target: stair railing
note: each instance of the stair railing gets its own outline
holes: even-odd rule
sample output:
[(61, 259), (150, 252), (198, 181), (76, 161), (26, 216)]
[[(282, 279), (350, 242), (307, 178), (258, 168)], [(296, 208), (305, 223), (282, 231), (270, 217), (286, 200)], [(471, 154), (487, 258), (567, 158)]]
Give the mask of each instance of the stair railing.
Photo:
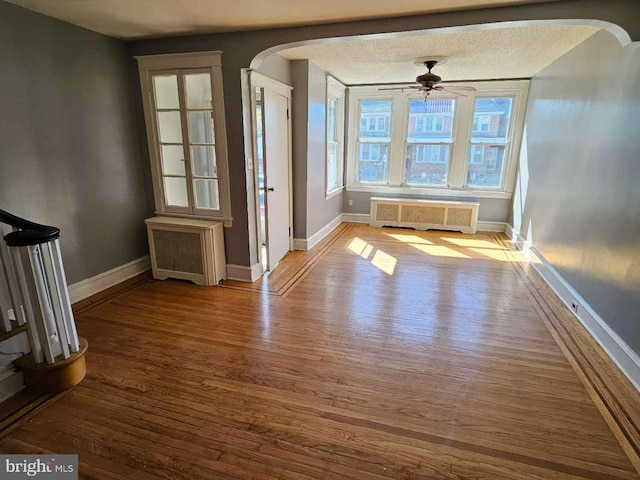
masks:
[(32, 349), (33, 359), (36, 364), (54, 364), (57, 359), (68, 359), (74, 353), (79, 352), (80, 346), (70, 302), (59, 242), (60, 232), (59, 228), (33, 223), (0, 209), (0, 233), (7, 233), (3, 225), (8, 225), (12, 231), (4, 236), (0, 243), (0, 329), (10, 332), (14, 327), (26, 324)]

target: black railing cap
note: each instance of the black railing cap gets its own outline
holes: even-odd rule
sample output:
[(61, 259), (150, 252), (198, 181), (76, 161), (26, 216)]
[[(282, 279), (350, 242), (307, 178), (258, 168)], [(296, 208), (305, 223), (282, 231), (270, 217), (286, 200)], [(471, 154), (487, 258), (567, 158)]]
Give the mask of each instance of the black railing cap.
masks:
[(46, 243), (59, 238), (60, 236), (60, 230), (56, 227), (44, 225), (29, 221), (9, 213), (0, 209), (0, 222), (21, 230), (4, 235), (4, 239), (8, 246), (14, 247), (36, 245)]

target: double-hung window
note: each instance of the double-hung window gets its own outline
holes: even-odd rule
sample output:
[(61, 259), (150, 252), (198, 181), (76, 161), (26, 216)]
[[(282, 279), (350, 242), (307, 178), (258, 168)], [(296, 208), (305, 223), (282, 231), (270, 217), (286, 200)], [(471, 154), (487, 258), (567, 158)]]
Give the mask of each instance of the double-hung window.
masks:
[[(455, 103), (454, 99), (409, 100), (409, 115), (406, 139), (407, 144), (404, 183), (408, 185), (447, 185), (450, 161)], [(433, 128), (422, 128), (425, 126)]]
[(509, 142), (509, 134), (514, 97), (477, 97), (474, 103), (474, 120), (470, 143), (470, 153), (467, 171), (466, 186), (481, 188), (499, 188), (502, 181), (502, 172), (506, 153)]
[(219, 51), (194, 55), (161, 55), (149, 57), (138, 57), (148, 139), (152, 168), (157, 213), (178, 214), (219, 219), (231, 223), (222, 83)]
[(327, 76), (327, 106), (326, 145), (327, 149), (326, 156), (326, 191), (327, 195), (336, 193), (342, 190), (344, 184), (343, 179), (343, 169), (344, 161), (343, 157), (344, 145), (345, 90), (345, 86), (332, 77)]
[(401, 193), (487, 198), (510, 198), (513, 191), (529, 81), (490, 81), (472, 83), (476, 90), (459, 95), (449, 92), (432, 92), (427, 96), (421, 92), (379, 90), (382, 86), (350, 87), (349, 96), (347, 162), (347, 190), (353, 191)]
[(383, 184), (388, 182), (388, 170), (389, 152), (391, 141), (391, 124), (392, 100), (362, 100), (358, 102), (359, 122), (359, 128), (357, 140), (358, 183)]

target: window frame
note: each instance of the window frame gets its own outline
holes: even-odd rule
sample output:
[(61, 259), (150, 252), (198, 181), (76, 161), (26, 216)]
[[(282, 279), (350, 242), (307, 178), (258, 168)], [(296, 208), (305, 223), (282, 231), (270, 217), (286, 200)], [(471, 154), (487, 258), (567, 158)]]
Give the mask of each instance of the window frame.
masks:
[[(517, 163), (523, 132), (525, 111), (530, 80), (508, 80), (506, 81), (485, 81), (461, 82), (460, 85), (471, 85), (477, 88), (475, 92), (463, 92), (464, 96), (443, 92), (431, 92), (429, 99), (455, 99), (449, 169), (447, 185), (440, 186), (436, 185), (423, 186), (405, 183), (406, 151), (410, 101), (425, 97), (421, 92), (407, 95), (407, 91), (378, 91), (387, 85), (373, 85), (350, 87), (347, 91), (347, 112), (346, 191), (395, 194), (437, 195), (451, 197), (490, 198), (512, 199), (515, 183)], [(511, 114), (501, 175), (501, 183), (499, 187), (466, 186), (474, 116), (475, 100), (483, 97), (508, 97), (513, 98)], [(358, 183), (358, 143), (359, 105), (361, 100), (392, 100), (391, 127), (391, 140), (389, 152), (388, 181), (383, 184)], [(456, 86), (452, 83), (448, 86)]]
[[(228, 166), (223, 83), (222, 72), (221, 51), (210, 52), (141, 56), (135, 57), (138, 62), (147, 137), (153, 183), (156, 214), (223, 221), (225, 226), (230, 227), (232, 223)], [(218, 189), (218, 209), (197, 208), (193, 182), (204, 177), (194, 175), (194, 168), (191, 156), (191, 146), (201, 145), (190, 142), (188, 113), (199, 109), (187, 109), (184, 79), (186, 74), (206, 73), (210, 75), (211, 82), (213, 130), (216, 161), (216, 177)], [(156, 102), (154, 91), (153, 77), (158, 75), (176, 75), (178, 79), (178, 88), (182, 135), (182, 142), (185, 158), (185, 174), (187, 185), (188, 207), (167, 205), (162, 165), (161, 144), (159, 137)]]
[[(326, 99), (325, 106), (326, 110), (325, 147), (325, 188), (326, 198), (330, 198), (342, 192), (344, 188), (344, 156), (346, 120), (346, 86), (332, 76), (327, 75), (326, 80)], [(336, 117), (335, 121), (336, 137), (336, 157), (338, 182), (337, 186), (330, 185), (329, 172), (329, 110), (329, 104), (332, 99), (336, 101)]]

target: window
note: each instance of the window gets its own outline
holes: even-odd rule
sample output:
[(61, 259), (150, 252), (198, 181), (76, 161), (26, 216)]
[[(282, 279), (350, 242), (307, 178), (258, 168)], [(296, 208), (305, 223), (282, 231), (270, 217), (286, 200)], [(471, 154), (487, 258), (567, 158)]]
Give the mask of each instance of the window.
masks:
[(510, 198), (515, 185), (516, 159), (521, 138), (524, 112), (529, 81), (474, 81), (475, 91), (456, 96), (442, 92), (432, 92), (426, 99), (423, 93), (414, 93), (381, 91), (379, 86), (349, 87), (349, 130), (347, 151), (347, 190), (386, 193), (420, 193), (437, 195), (484, 198)]
[(444, 117), (442, 116), (418, 115), (415, 119), (416, 124), (415, 131), (419, 133), (423, 133), (442, 132), (444, 128)]
[[(152, 167), (157, 212), (182, 214), (218, 218), (230, 222), (230, 206), (226, 154), (221, 66), (218, 52), (186, 57), (179, 55), (162, 55), (150, 57), (138, 57), (142, 87), (149, 94), (144, 96), (145, 120), (150, 134), (148, 138)], [(188, 64), (194, 68), (184, 68)], [(171, 68), (177, 64), (181, 68)]]
[[(470, 153), (467, 171), (466, 186), (481, 188), (499, 188), (502, 181), (502, 170), (506, 150), (509, 142), (508, 137), (513, 101), (513, 97), (490, 97), (488, 98), (476, 98), (474, 104), (474, 123), (470, 143)], [(476, 118), (481, 120), (477, 123), (480, 128), (476, 129)]]
[(392, 101), (388, 100), (374, 101), (359, 101), (359, 120), (360, 129), (358, 137), (358, 183), (386, 183), (388, 178), (388, 169), (389, 149), (391, 141), (391, 123)]
[(450, 99), (409, 100), (409, 114), (408, 129), (406, 138), (407, 144), (404, 183), (408, 185), (430, 185), (439, 186), (446, 185), (448, 180), (450, 149), (452, 141), (452, 134), (455, 100)]
[(490, 128), (492, 119), (492, 115), (483, 115), (475, 114), (473, 124), (473, 132), (488, 132)]
[(327, 195), (341, 191), (343, 186), (343, 149), (344, 127), (344, 105), (345, 87), (339, 82), (331, 77), (327, 77), (327, 136), (326, 143), (327, 147), (326, 172), (326, 191)]

